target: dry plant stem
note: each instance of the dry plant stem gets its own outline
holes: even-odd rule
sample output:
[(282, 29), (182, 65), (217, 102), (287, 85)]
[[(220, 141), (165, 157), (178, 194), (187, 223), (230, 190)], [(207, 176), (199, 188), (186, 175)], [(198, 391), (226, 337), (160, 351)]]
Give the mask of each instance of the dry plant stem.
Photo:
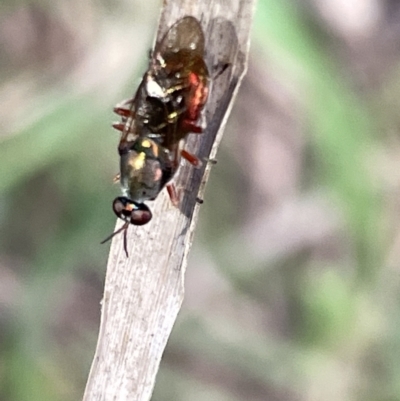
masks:
[[(204, 163), (200, 170), (186, 164), (179, 169), (175, 182), (182, 199), (179, 208), (172, 206), (164, 190), (151, 206), (154, 219), (146, 226), (129, 228), (128, 241), (129, 259), (124, 254), (121, 235), (114, 237), (110, 250), (102, 308), (100, 330), (96, 352), (85, 391), (84, 401), (109, 401), (113, 400), (150, 401), (160, 360), (181, 305), (184, 294), (183, 279), (199, 208), (195, 199), (202, 196), (209, 173), (210, 163)], [(206, 128), (203, 135), (190, 135), (185, 147), (201, 159), (214, 157), (234, 98), (245, 71), (249, 44), (249, 35), (255, 0), (214, 0), (205, 1), (183, 0), (164, 0), (156, 41), (159, 41), (170, 26), (185, 15), (192, 15), (201, 21), (206, 37), (206, 59), (211, 76), (215, 76), (205, 110)], [(218, 76), (218, 71), (225, 63), (230, 63), (228, 68)]]

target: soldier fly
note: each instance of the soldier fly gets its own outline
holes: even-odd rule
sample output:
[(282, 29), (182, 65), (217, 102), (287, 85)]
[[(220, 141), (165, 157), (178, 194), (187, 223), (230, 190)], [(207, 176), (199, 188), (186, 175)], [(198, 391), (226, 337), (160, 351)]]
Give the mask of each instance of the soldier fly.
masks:
[(182, 157), (198, 168), (202, 162), (195, 156), (182, 148), (182, 142), (189, 133), (202, 133), (202, 128), (199, 122), (203, 108), (207, 100), (210, 83), (209, 73), (205, 61), (205, 38), (200, 22), (192, 16), (186, 16), (176, 22), (166, 33), (151, 55), (148, 69), (143, 78), (134, 97), (116, 106), (113, 111), (121, 117), (121, 121), (112, 126), (122, 132), (118, 148), (120, 159), (120, 172), (115, 180), (120, 181), (123, 195), (116, 198), (113, 203), (113, 212), (126, 223), (102, 242), (104, 243), (120, 232), (124, 231), (124, 248), (128, 257), (126, 236), (128, 225), (145, 225), (151, 220), (152, 214), (145, 201), (155, 199), (162, 189), (166, 186), (173, 204), (177, 205), (178, 199), (176, 189), (171, 181), (178, 169)]

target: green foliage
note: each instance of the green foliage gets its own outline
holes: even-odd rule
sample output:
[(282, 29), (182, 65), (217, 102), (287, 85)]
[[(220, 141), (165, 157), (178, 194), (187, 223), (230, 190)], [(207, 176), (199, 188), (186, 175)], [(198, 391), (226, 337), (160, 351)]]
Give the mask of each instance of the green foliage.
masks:
[[(390, 147), (378, 133), (384, 127), (399, 127), (394, 113), (378, 103), (398, 102), (397, 75), (387, 78), (384, 95), (377, 92), (373, 101), (359, 93), (345, 63), (331, 49), (341, 44), (298, 3), (280, 0), (260, 0), (255, 16), (252, 62), (262, 69), (266, 64), (290, 89), (301, 112), (296, 115), (306, 139), (299, 170), (300, 182), (293, 198), (299, 203), (318, 194), (328, 199), (336, 229), (308, 244), (291, 246), (292, 232), (285, 232), (275, 250), (268, 242), (261, 250), (249, 242), (252, 204), (249, 194), (259, 191), (246, 175), (246, 165), (254, 162), (243, 149), (247, 133), (232, 134), (243, 116), (234, 113), (208, 187), (188, 281), (191, 274), (204, 274), (187, 294), (188, 302), (168, 346), (153, 400), (258, 400), (260, 395), (273, 399), (326, 399), (399, 400), (399, 288), (396, 270), (388, 268), (390, 253), (385, 228), (394, 217), (384, 203), (384, 192), (370, 175), (380, 169), (373, 158), (377, 149)], [(2, 57), (0, 75), (3, 79), (0, 95), (24, 81), (23, 111), (15, 121), (4, 123), (0, 147), (0, 276), (5, 288), (0, 298), (0, 398), (9, 401), (78, 400), (81, 396), (95, 343), (107, 248), (98, 243), (111, 232), (115, 220), (109, 204), (119, 189), (111, 184), (118, 167), (116, 145), (118, 138), (110, 129), (115, 92), (131, 95), (141, 68), (135, 65), (126, 68), (125, 79), (118, 80), (122, 88), (112, 88), (118, 74), (102, 77), (97, 85), (83, 91), (74, 73), (80, 70), (80, 57), (65, 70), (51, 70), (45, 59), (30, 70), (28, 57), (23, 68), (16, 69)], [(126, 27), (147, 25), (141, 19), (143, 11), (135, 2), (136, 19), (123, 19), (124, 5), (92, 4), (86, 10), (88, 32), (92, 19), (104, 22), (104, 26), (91, 27), (111, 38), (117, 16)], [(85, 40), (75, 31), (77, 41), (82, 40), (80, 51), (95, 54), (100, 44), (86, 32)], [(2, 18), (15, 18), (23, 3), (4, 2)], [(10, 106), (10, 115), (17, 109), (18, 101)], [(238, 142), (240, 151), (235, 153), (233, 140)], [(144, 44), (139, 59), (146, 59)], [(8, 52), (0, 42), (0, 55)], [(89, 83), (92, 77), (89, 67), (86, 78)], [(260, 171), (259, 184), (266, 179)], [(118, 52), (118, 43), (109, 50)], [(269, 79), (258, 86), (268, 86)]]

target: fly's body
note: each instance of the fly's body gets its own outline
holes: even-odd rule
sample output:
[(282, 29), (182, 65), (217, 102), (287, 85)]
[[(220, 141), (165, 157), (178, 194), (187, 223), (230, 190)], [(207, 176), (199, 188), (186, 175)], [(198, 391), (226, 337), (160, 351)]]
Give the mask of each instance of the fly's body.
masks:
[(129, 224), (140, 225), (148, 223), (152, 219), (151, 209), (143, 202), (154, 199), (166, 185), (173, 204), (177, 203), (176, 191), (171, 181), (178, 169), (182, 156), (196, 167), (202, 164), (198, 158), (183, 149), (182, 142), (190, 132), (200, 134), (203, 130), (199, 124), (200, 117), (208, 96), (210, 80), (208, 70), (205, 62), (204, 35), (199, 21), (193, 17), (187, 16), (176, 22), (167, 32), (162, 40), (156, 47), (150, 59), (149, 67), (142, 80), (134, 97), (113, 109), (123, 120), (113, 126), (122, 132), (118, 150), (120, 157), (120, 171), (119, 178), (123, 195), (114, 200), (113, 207), (115, 214), (126, 222), (118, 232), (125, 231), (125, 252), (126, 250), (126, 230)]

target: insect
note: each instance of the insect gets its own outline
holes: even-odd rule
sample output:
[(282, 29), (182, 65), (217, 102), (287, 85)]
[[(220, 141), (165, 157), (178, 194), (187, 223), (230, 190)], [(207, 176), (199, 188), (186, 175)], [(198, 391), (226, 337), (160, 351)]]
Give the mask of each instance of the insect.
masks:
[(182, 157), (198, 168), (202, 162), (194, 155), (183, 149), (183, 141), (189, 133), (202, 133), (202, 128), (199, 122), (203, 108), (207, 100), (210, 83), (209, 73), (204, 59), (205, 53), (205, 41), (200, 22), (192, 16), (186, 16), (176, 22), (166, 33), (151, 55), (148, 69), (144, 75), (135, 96), (114, 108), (115, 113), (121, 116), (121, 121), (112, 126), (122, 132), (118, 148), (120, 159), (120, 172), (116, 179), (120, 181), (123, 196), (117, 197), (113, 203), (113, 212), (126, 223), (121, 228), (105, 239), (102, 244), (120, 232), (124, 231), (124, 248), (128, 257), (126, 236), (128, 225), (145, 225), (153, 218), (151, 211), (144, 201), (154, 200), (161, 191), (166, 186), (172, 202), (176, 205), (179, 201), (175, 187), (171, 181), (177, 171)]

